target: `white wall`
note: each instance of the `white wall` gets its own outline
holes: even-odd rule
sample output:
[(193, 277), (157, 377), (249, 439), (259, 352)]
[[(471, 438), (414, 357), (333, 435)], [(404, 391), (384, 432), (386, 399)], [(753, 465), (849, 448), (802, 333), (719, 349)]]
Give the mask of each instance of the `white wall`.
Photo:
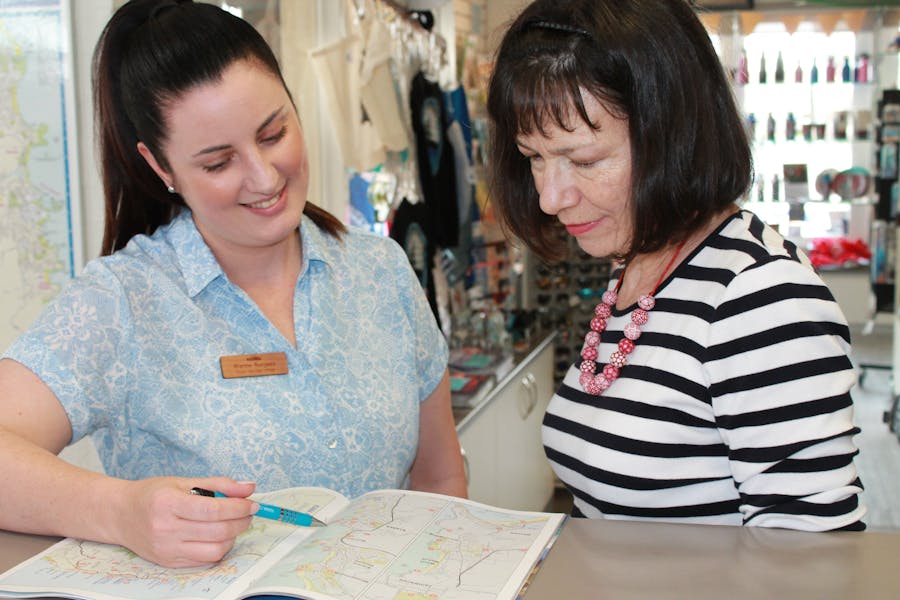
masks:
[(88, 260), (99, 255), (103, 235), (104, 207), (100, 175), (94, 149), (93, 122), (91, 88), (91, 60), (94, 47), (106, 22), (113, 12), (113, 0), (70, 0), (73, 38), (73, 65), (76, 95), (76, 124), (77, 134), (79, 193), (81, 204), (82, 236), (82, 250), (84, 259)]

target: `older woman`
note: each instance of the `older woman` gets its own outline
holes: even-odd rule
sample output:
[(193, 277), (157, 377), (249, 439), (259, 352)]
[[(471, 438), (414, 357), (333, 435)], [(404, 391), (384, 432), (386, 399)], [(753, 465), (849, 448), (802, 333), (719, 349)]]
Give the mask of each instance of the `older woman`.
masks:
[(862, 529), (861, 485), (856, 472), (851, 388), (855, 381), (848, 327), (839, 307), (802, 252), (736, 203), (752, 181), (751, 153), (729, 84), (704, 28), (688, 3), (682, 0), (536, 0), (519, 13), (500, 44), (489, 89), (491, 190), (496, 209), (507, 229), (547, 261), (563, 256), (562, 228), (591, 256), (616, 259), (618, 266), (584, 336), (584, 347), (550, 404), (544, 420), (544, 446), (555, 471), (574, 496), (575, 516), (793, 528), (808, 530)]

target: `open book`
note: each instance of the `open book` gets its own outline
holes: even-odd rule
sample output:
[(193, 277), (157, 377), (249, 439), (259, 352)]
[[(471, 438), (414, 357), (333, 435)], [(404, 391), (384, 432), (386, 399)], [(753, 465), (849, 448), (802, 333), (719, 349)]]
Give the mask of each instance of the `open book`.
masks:
[(54, 597), (97, 600), (204, 599), (239, 600), (265, 594), (314, 600), (402, 598), (514, 599), (540, 564), (567, 518), (563, 514), (513, 511), (442, 495), (400, 490), (373, 491), (351, 501), (332, 490), (313, 488), (292, 488), (253, 496), (257, 500), (312, 514), (329, 525), (310, 529), (259, 518), (237, 539), (234, 547), (221, 561), (206, 568), (166, 569), (144, 560), (122, 547), (67, 538), (0, 576), (0, 598)]

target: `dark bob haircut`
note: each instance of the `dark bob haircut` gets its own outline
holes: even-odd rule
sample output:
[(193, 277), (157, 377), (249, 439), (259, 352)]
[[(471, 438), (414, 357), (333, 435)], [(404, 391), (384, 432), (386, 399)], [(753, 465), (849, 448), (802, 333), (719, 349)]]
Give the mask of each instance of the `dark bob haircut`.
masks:
[(596, 97), (611, 114), (628, 120), (632, 160), (632, 193), (630, 210), (634, 221), (630, 247), (614, 258), (627, 261), (639, 253), (652, 252), (687, 237), (748, 190), (752, 177), (752, 157), (747, 135), (729, 83), (707, 33), (690, 5), (685, 0), (538, 0), (530, 4), (512, 23), (499, 45), (489, 86), (487, 108), (491, 127), (488, 147), (490, 196), (503, 226), (545, 260), (557, 260), (566, 256), (565, 236), (560, 237), (558, 219), (541, 211), (528, 160), (517, 150), (516, 137), (554, 124), (572, 130), (572, 119), (579, 118), (594, 129), (582, 101), (581, 90)]
[[(186, 0), (131, 0), (116, 11), (104, 29), (94, 52), (92, 68), (95, 118), (105, 198), (105, 230), (101, 253), (105, 255), (123, 247), (136, 234), (150, 234), (159, 226), (169, 222), (185, 204), (180, 195), (168, 193), (165, 186), (137, 150), (138, 140), (146, 145), (163, 168), (170, 169), (162, 149), (168, 134), (165, 113), (169, 106), (192, 88), (219, 80), (226, 69), (237, 61), (250, 61), (279, 79), (287, 91), (276, 57), (261, 35), (247, 22), (211, 4)], [(307, 202), (304, 212), (321, 228), (336, 237), (346, 229), (334, 216)]]

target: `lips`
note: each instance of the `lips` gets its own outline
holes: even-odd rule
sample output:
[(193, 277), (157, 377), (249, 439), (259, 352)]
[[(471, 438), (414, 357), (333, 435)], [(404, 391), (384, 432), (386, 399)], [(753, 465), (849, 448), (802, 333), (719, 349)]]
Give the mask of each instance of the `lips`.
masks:
[(582, 223), (565, 224), (565, 228), (571, 235), (576, 236), (581, 235), (595, 228), (602, 220), (593, 221)]
[(244, 204), (245, 207), (256, 210), (266, 210), (271, 208), (280, 202), (284, 198), (286, 191), (286, 185), (276, 194), (266, 199), (254, 203)]
[(270, 207), (277, 203), (279, 199), (278, 195), (267, 200), (256, 203), (250, 204), (248, 206), (255, 209), (265, 209)]

